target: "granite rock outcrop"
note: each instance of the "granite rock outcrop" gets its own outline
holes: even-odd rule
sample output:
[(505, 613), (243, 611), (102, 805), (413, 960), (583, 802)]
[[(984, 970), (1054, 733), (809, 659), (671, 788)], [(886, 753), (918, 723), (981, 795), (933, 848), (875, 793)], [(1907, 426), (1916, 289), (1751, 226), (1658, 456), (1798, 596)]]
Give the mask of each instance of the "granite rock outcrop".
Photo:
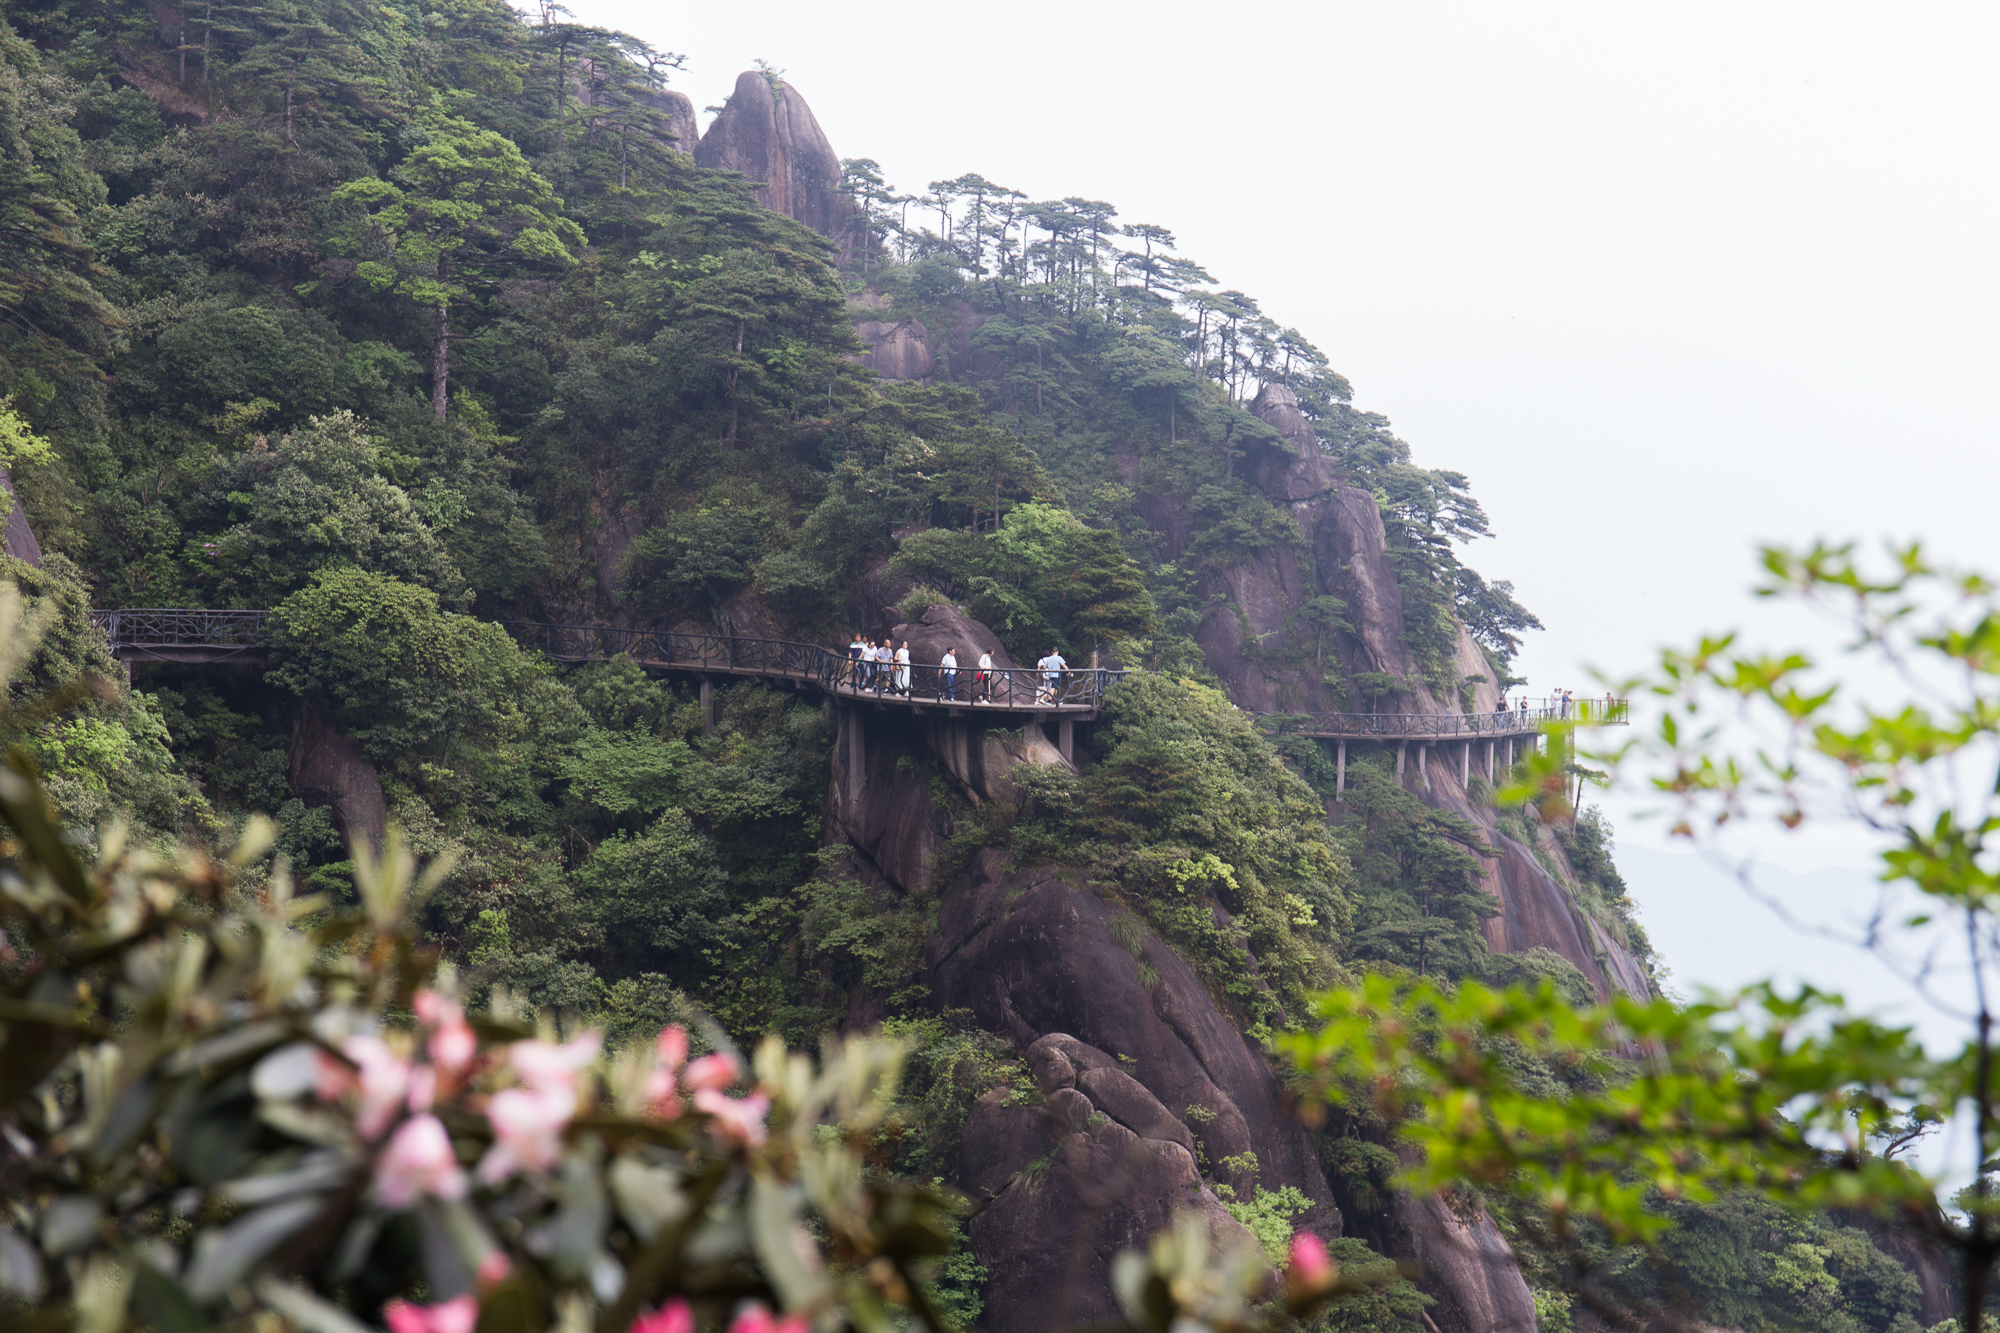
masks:
[(1050, 1292), (1069, 1300), (1068, 1326), (1109, 1317), (1110, 1259), (1189, 1209), (1203, 1216), (1217, 1238), (1235, 1242), (1241, 1230), (1209, 1184), (1228, 1185), (1240, 1200), (1291, 1184), (1313, 1204), (1293, 1225), (1331, 1237), (1340, 1234), (1340, 1214), (1305, 1130), (1289, 1115), (1271, 1065), (1219, 1008), (1187, 964), (1140, 921), (1054, 866), (1017, 872), (996, 852), (975, 856), (967, 884), (947, 890), (929, 947), (931, 989), (942, 1007), (972, 1011), (981, 1026), (1011, 1034), (1033, 1070), (1043, 1105), (1023, 1105), (1005, 1090), (987, 1094), (973, 1111), (961, 1141), (960, 1181), (983, 1207), (972, 1222), (972, 1250), (989, 1270), (986, 1327), (1000, 1333), (1067, 1326), (1050, 1322)]
[(378, 847), (387, 829), (387, 803), (377, 770), (353, 738), (330, 724), (317, 709), (306, 703), (296, 712), (288, 760), (288, 777), (293, 793), (309, 808), (330, 808), (336, 828), (347, 837)]
[[(992, 1329), (1047, 1328), (1031, 1274), (1068, 1273), (1079, 1300), (1108, 1300), (1109, 1257), (1184, 1207), (1227, 1218), (1205, 1181), (1228, 1185), (1240, 1199), (1292, 1185), (1312, 1204), (1294, 1226), (1338, 1236), (1341, 1218), (1308, 1135), (1289, 1114), (1273, 1068), (1210, 996), (1189, 965), (1131, 913), (1094, 893), (1063, 867), (1016, 869), (990, 849), (975, 855), (966, 884), (947, 888), (928, 948), (928, 983), (942, 1008), (969, 1010), (982, 1026), (1011, 1035), (1034, 1069), (1045, 1105), (1019, 1108), (999, 1093), (984, 1101), (963, 1132), (961, 1180), (988, 1203), (971, 1228), (974, 1251), (995, 1275), (987, 1294)], [(1059, 1148), (1047, 1178), (1020, 1179), (1021, 1166)], [(1071, 1322), (1096, 1316), (1080, 1305)]]
[(697, 165), (736, 171), (759, 183), (755, 196), (758, 202), (813, 229), (848, 252), (859, 242), (855, 204), (840, 190), (843, 166), (804, 98), (788, 82), (748, 70), (738, 77), (732, 96), (693, 149)]
[(970, 1246), (989, 1270), (983, 1326), (991, 1333), (1029, 1333), (1114, 1321), (1118, 1316), (1107, 1273), (1118, 1252), (1140, 1246), (1186, 1213), (1200, 1216), (1216, 1249), (1256, 1246), (1256, 1239), (1228, 1211), (1200, 1174), (1189, 1129), (1110, 1055), (1065, 1033), (1050, 1033), (1029, 1045), (1026, 1054), (1036, 1075), (1039, 1105), (1020, 1099), (1010, 1088), (988, 1092), (974, 1105), (962, 1141), (960, 1177), (980, 1208), (970, 1225)]

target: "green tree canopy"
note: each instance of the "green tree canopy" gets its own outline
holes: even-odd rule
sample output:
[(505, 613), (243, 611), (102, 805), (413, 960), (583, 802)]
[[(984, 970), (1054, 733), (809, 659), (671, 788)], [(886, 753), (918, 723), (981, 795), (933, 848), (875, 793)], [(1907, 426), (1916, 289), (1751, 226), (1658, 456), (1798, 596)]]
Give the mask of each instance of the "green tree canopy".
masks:
[(374, 290), (393, 290), (435, 313), (432, 407), (436, 417), (445, 419), (449, 403), (450, 310), (470, 293), (472, 282), (521, 265), (560, 266), (572, 262), (584, 239), (580, 227), (562, 214), (562, 202), (510, 139), (458, 117), (441, 116), (426, 125), (427, 136), (388, 180), (373, 178), (352, 181), (334, 191), (334, 202), (363, 209), (367, 222), (348, 242), (363, 255), (354, 274)]

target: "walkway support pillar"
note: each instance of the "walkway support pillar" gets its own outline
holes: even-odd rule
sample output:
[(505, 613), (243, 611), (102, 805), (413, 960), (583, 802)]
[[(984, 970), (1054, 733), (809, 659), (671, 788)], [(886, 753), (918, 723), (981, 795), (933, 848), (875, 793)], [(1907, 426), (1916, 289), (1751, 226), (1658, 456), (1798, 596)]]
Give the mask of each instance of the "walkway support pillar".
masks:
[(699, 682), (699, 704), (704, 735), (713, 735), (715, 730), (715, 718), (711, 690), (711, 681), (704, 675)]
[(1065, 715), (1058, 720), (1058, 748), (1065, 762), (1074, 765), (1074, 720)]
[(1347, 744), (1345, 739), (1339, 739), (1337, 743), (1336, 803), (1344, 803), (1345, 772), (1347, 759)]
[(1489, 739), (1486, 746), (1487, 770), (1486, 776), (1491, 783), (1497, 784), (1497, 773), (1495, 767), (1495, 742)]
[(1424, 788), (1428, 790), (1430, 786), (1428, 776), (1428, 742), (1419, 744), (1418, 771), (1418, 776)]
[(1461, 761), (1461, 786), (1469, 786), (1469, 775), (1470, 741), (1462, 742)]
[(844, 710), (847, 723), (847, 793), (850, 810), (858, 812), (861, 804), (862, 789), (865, 778), (865, 745), (863, 711), (860, 707), (850, 707)]
[(1396, 773), (1399, 783), (1404, 776), (1407, 743), (1399, 741), (1398, 745)]

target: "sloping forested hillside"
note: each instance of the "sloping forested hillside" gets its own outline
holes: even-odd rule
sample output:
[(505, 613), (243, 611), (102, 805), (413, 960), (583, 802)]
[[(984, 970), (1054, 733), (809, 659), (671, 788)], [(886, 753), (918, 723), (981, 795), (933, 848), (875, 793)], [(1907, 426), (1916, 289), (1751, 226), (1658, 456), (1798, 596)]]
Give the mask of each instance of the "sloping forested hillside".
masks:
[[(1570, 1327), (1560, 1273), (1535, 1244), (1536, 1219), (1395, 1202), (1385, 1127), (1357, 1120), (1300, 1128), (1256, 1042), (1302, 1019), (1309, 993), (1367, 970), (1555, 983), (1580, 1001), (1655, 984), (1654, 963), (1595, 813), (1493, 804), (1494, 772), (1358, 749), (1340, 778), (1328, 743), (1258, 729), (1253, 713), (1494, 711), (1532, 613), (1466, 561), (1489, 525), (1463, 474), (1425, 468), (1310, 343), (1176, 250), (1172, 232), (1083, 197), (1041, 202), (972, 174), (900, 195), (868, 159), (835, 160), (797, 92), (771, 72), (747, 74), (696, 152), (693, 104), (666, 83), (678, 59), (627, 36), (482, 0), (150, 3), (8, 0), (0, 47), (0, 450), (18, 506), (4, 570), (55, 617), (21, 697), (68, 689), (72, 712), (6, 714), (80, 837), (123, 817), (144, 837), (222, 846), (254, 811), (278, 819), (281, 851), (315, 889), (351, 895), (349, 841), (397, 822), (423, 854), (460, 857), (425, 909), (424, 929), (478, 998), (505, 987), (527, 1012), (602, 1025), (613, 1043), (701, 1012), (736, 1040), (882, 1026), (916, 1052), (883, 1162), (958, 1185), (984, 1207), (938, 1290), (960, 1317), (1012, 1330), (1065, 1215), (1054, 1139), (1007, 1166), (1072, 1101), (1083, 1126), (1153, 1116), (1166, 1181), (1280, 1247), (1294, 1225), (1320, 1231), (1352, 1262), (1423, 1256), (1432, 1276), (1387, 1284), (1332, 1316), (1335, 1328)], [(863, 793), (832, 760), (848, 722), (802, 692), (724, 683), (705, 710), (692, 680), (617, 660), (565, 667), (522, 645), (497, 620), (694, 629), (833, 644), (945, 626), (1013, 656), (1139, 666), (1063, 763), (1023, 732), (993, 738), (1006, 780), (969, 781), (934, 733), (881, 723)], [(1663, 1268), (1606, 1252), (1635, 1310), (1695, 1293), (1703, 1318), (1745, 1328), (1911, 1330), (1939, 1320), (1944, 1293), (1836, 1218), (1805, 1224), (1750, 1203), (1688, 1211)], [(84, 620), (88, 607), (272, 608), (268, 664), (120, 668)], [(803, 146), (784, 191), (753, 171), (764, 134)], [(1007, 934), (1038, 913), (1078, 924), (1058, 947)], [(1462, 1231), (1486, 1248), (1455, 1270), (1446, 1250)]]

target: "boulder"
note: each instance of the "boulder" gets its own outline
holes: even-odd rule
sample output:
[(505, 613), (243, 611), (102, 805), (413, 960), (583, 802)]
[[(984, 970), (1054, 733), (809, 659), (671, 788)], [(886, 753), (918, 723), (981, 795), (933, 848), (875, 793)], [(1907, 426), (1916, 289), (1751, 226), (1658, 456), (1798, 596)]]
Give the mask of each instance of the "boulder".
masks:
[[(983, 1206), (969, 1228), (972, 1250), (989, 1271), (983, 1327), (993, 1333), (1035, 1333), (1116, 1319), (1117, 1309), (1109, 1281), (1110, 1262), (1120, 1250), (1140, 1247), (1190, 1209), (1202, 1217), (1217, 1248), (1256, 1245), (1254, 1237), (1230, 1215), (1203, 1181), (1180, 1124), (1110, 1057), (1062, 1033), (1032, 1043), (1028, 1057), (1040, 1076), (1069, 1072), (1079, 1086), (1056, 1086), (1040, 1107), (1019, 1102), (1007, 1089), (988, 1093), (976, 1103), (961, 1139), (960, 1182)], [(1109, 1099), (1167, 1134), (1161, 1138), (1137, 1132), (1109, 1106), (1081, 1090), (1085, 1086), (1106, 1088)]]
[(741, 73), (726, 105), (694, 148), (694, 160), (703, 167), (734, 170), (761, 184), (754, 195), (759, 203), (806, 225), (848, 252), (861, 241), (858, 213), (850, 199), (841, 192), (842, 164), (804, 99), (790, 84), (755, 71)]
[(939, 603), (928, 607), (917, 621), (895, 624), (887, 634), (897, 646), (909, 642), (913, 664), (935, 666), (948, 648), (956, 650), (960, 670), (972, 669), (982, 651), (992, 654), (996, 669), (1014, 669), (1018, 667), (991, 628), (965, 614), (949, 603)]
[(1134, 1079), (1120, 1070), (1108, 1068), (1087, 1069), (1077, 1077), (1076, 1087), (1093, 1105), (1142, 1137), (1178, 1143), (1192, 1155), (1195, 1142), (1188, 1128), (1162, 1105), (1153, 1095)]
[(691, 100), (685, 94), (669, 89), (660, 89), (641, 95), (640, 100), (661, 114), (660, 132), (677, 152), (691, 156), (700, 138), (696, 112)]

